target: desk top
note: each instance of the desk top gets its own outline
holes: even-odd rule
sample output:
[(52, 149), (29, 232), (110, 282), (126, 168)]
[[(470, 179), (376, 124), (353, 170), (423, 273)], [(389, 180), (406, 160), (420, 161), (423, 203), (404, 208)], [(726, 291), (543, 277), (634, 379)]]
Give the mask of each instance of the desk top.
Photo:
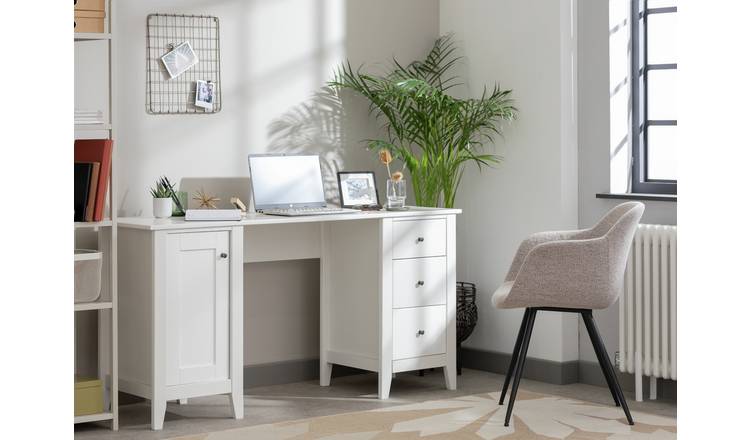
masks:
[(122, 217), (117, 219), (117, 227), (148, 230), (172, 230), (198, 228), (235, 226), (267, 225), (295, 223), (306, 223), (336, 221), (344, 221), (387, 218), (415, 218), (439, 215), (454, 215), (462, 213), (461, 209), (411, 207), (406, 211), (363, 211), (351, 213), (288, 217), (250, 213), (240, 221), (185, 221), (183, 217), (174, 217), (163, 219), (159, 219), (148, 217)]

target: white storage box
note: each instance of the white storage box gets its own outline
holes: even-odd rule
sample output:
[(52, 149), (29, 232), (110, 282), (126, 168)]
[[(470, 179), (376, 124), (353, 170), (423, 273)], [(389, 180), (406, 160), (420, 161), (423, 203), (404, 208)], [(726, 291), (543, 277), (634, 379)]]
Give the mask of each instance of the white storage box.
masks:
[(100, 297), (101, 287), (102, 252), (96, 250), (76, 249), (74, 252), (74, 303), (91, 302), (95, 301)]

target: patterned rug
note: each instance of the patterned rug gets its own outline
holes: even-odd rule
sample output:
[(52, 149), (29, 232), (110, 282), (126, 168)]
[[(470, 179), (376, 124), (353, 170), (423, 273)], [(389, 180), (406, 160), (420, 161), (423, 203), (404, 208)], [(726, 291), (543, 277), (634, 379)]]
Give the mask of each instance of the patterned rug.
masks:
[(359, 440), (400, 439), (519, 439), (652, 440), (676, 439), (676, 419), (632, 411), (636, 425), (628, 426), (621, 408), (613, 406), (605, 406), (554, 396), (528, 392), (519, 390), (510, 427), (503, 426), (506, 406), (497, 406), (498, 392), (396, 406), (386, 408), (250, 427), (179, 437), (180, 440), (279, 440), (294, 439)]

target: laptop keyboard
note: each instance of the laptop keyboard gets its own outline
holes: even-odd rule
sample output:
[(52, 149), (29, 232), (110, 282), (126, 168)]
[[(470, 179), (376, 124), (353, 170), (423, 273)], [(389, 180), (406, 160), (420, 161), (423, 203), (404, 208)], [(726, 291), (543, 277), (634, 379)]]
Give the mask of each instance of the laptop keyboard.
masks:
[(284, 215), (288, 216), (301, 215), (317, 215), (346, 212), (345, 210), (339, 207), (330, 206), (332, 207), (312, 207), (288, 208), (281, 208), (267, 209), (263, 210), (263, 214), (276, 215)]

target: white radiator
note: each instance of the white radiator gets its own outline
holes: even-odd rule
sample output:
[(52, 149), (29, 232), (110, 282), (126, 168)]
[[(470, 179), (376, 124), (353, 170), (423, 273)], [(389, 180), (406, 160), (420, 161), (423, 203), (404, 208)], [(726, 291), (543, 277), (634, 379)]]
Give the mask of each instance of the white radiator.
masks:
[(676, 303), (677, 299), (676, 278), (676, 258), (677, 226), (643, 224), (638, 226), (634, 239), (626, 270), (624, 288), (619, 303), (619, 371), (635, 374), (636, 401), (642, 401), (642, 375), (650, 376), (650, 399), (656, 399), (656, 378), (676, 379), (677, 368), (676, 363)]

